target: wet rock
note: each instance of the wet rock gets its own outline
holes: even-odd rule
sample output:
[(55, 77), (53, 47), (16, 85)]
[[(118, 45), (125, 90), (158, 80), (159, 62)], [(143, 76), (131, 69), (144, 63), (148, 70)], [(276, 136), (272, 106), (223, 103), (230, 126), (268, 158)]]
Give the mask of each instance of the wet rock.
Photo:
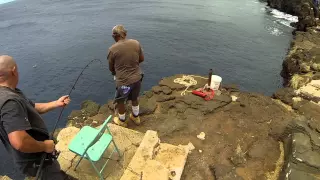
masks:
[(280, 88), (282, 89), (278, 89), (274, 94), (273, 97), (280, 100), (285, 103), (291, 105), (293, 100), (292, 99), (294, 96), (295, 95), (294, 90), (293, 88)]
[(105, 104), (101, 106), (98, 113), (101, 114), (110, 114), (111, 112), (109, 108), (109, 105), (107, 104)]
[(169, 95), (173, 92), (172, 91), (170, 88), (166, 86), (162, 86), (161, 89), (161, 90), (165, 95)]
[(243, 180), (243, 178), (237, 175), (235, 171), (235, 168), (231, 166), (221, 164), (217, 164), (219, 165), (209, 166), (209, 168), (215, 178), (215, 180)]
[(162, 92), (162, 90), (160, 86), (153, 86), (152, 89), (153, 93), (158, 94)]
[(93, 121), (92, 119), (88, 119), (84, 121), (83, 124), (85, 126), (91, 126), (91, 125)]
[[(314, 74), (312, 78), (314, 80), (320, 80), (320, 72), (318, 72)], [(320, 71), (320, 70), (319, 69), (319, 71)]]
[(177, 112), (182, 113), (184, 113), (188, 107), (185, 103), (178, 103), (174, 105), (177, 110)]
[(254, 143), (248, 152), (248, 154), (250, 158), (263, 159), (267, 159), (276, 161), (280, 153), (279, 150), (279, 143), (275, 141), (272, 139), (267, 139), (263, 140), (259, 140)]
[(145, 91), (144, 94), (147, 98), (151, 98), (153, 96), (153, 92), (151, 91)]
[(231, 157), (230, 158), (231, 163), (235, 166), (238, 167), (246, 163), (246, 159), (244, 155), (242, 154), (236, 154)]
[(75, 125), (75, 121), (73, 120), (68, 120), (66, 124), (66, 127), (71, 127)]
[(317, 168), (318, 170), (320, 167), (320, 156), (319, 152), (315, 151), (310, 151), (312, 150), (308, 151), (304, 153), (300, 154), (301, 153), (297, 153), (295, 156), (295, 158), (297, 162), (301, 162), (305, 163), (310, 166), (313, 167)]
[(176, 102), (182, 102), (188, 105), (190, 105), (190, 107), (196, 109), (200, 109), (205, 102), (206, 101), (202, 98), (192, 94), (188, 94), (184, 96), (179, 96), (176, 98)]
[(232, 99), (229, 95), (222, 94), (218, 96), (214, 96), (213, 101), (219, 101), (227, 103), (229, 103), (233, 100)]
[(82, 125), (87, 118), (88, 118), (88, 114), (84, 111), (80, 110), (73, 110), (68, 117), (68, 121), (67, 124), (68, 128), (70, 126), (76, 126), (77, 124), (77, 127), (82, 127)]
[(305, 116), (309, 119), (320, 119), (320, 106), (317, 104), (316, 103), (304, 100), (300, 101), (302, 102), (299, 102), (295, 105), (292, 107), (295, 109), (300, 113)]
[(289, 168), (287, 174), (287, 178), (285, 179), (292, 180), (319, 180), (315, 175), (307, 172), (298, 170), (294, 168)]
[(157, 107), (157, 104), (155, 100), (151, 98), (152, 99), (142, 98), (144, 97), (140, 98), (139, 102), (140, 108), (140, 115), (148, 115), (153, 113)]
[(305, 134), (301, 133), (295, 133), (292, 135), (293, 147), (293, 152), (302, 153), (304, 153), (310, 150), (311, 150), (312, 147), (309, 136)]
[(320, 149), (320, 141), (319, 136), (320, 138), (320, 133), (319, 133), (315, 131), (310, 130), (312, 129), (308, 129), (308, 132), (310, 136), (312, 144), (316, 147), (314, 148)]
[(89, 123), (93, 125), (94, 127), (102, 125), (109, 116), (110, 115), (112, 114), (98, 114), (94, 116), (89, 118), (87, 121), (91, 121)]
[(234, 84), (229, 84), (231, 85), (222, 85), (222, 88), (226, 89), (228, 92), (239, 92), (240, 90), (238, 85)]
[(313, 130), (318, 132), (319, 134), (320, 132), (320, 124), (319, 120), (316, 120), (314, 119), (309, 122), (309, 127)]
[(185, 112), (184, 113), (189, 119), (189, 117), (191, 118), (198, 119), (204, 116), (203, 115), (203, 114), (200, 110), (191, 108), (187, 108)]
[(163, 102), (168, 101), (175, 99), (175, 96), (169, 95), (160, 94), (157, 96), (157, 100), (155, 101), (159, 102)]
[(83, 116), (83, 112), (82, 114), (81, 110), (73, 110), (68, 117), (68, 119), (72, 119), (79, 118)]
[(173, 101), (168, 101), (164, 102), (160, 104), (161, 112), (162, 113), (166, 113), (164, 114), (168, 113), (169, 109), (173, 108), (174, 106), (175, 108), (175, 102)]
[(85, 111), (88, 115), (89, 116), (93, 116), (97, 114), (98, 114), (100, 106), (100, 105), (96, 103), (91, 100), (88, 100), (84, 101), (81, 105), (81, 109)]
[(220, 101), (208, 101), (204, 102), (204, 103), (201, 108), (199, 108), (205, 115), (208, 114), (212, 113), (219, 108), (220, 108), (228, 104), (229, 103), (227, 103)]

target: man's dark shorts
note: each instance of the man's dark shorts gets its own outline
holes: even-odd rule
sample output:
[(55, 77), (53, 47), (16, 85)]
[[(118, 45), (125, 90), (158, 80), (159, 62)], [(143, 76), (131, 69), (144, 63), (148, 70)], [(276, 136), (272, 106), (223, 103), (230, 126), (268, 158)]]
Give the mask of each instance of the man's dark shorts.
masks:
[(116, 91), (116, 95), (115, 102), (118, 103), (125, 103), (125, 101), (129, 100), (134, 101), (138, 100), (139, 94), (140, 94), (141, 84), (141, 80), (138, 81), (138, 82), (131, 84), (127, 86), (122, 86), (118, 87)]

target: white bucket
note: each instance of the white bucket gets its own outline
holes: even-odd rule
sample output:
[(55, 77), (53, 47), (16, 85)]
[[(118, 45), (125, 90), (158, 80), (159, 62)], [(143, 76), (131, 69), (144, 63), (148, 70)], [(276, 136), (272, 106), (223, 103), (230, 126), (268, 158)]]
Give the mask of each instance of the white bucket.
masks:
[(221, 77), (216, 75), (212, 75), (211, 80), (210, 88), (214, 90), (218, 90), (222, 81), (222, 78)]

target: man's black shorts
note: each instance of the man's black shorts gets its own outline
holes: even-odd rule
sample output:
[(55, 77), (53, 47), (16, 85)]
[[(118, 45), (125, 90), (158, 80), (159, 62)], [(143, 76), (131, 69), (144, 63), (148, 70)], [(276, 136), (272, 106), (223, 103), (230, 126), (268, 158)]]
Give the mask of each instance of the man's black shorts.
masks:
[(123, 103), (128, 100), (134, 101), (138, 100), (139, 95), (141, 87), (141, 80), (138, 80), (140, 81), (134, 83), (127, 86), (122, 86), (118, 87), (116, 91), (116, 95), (115, 102), (118, 103)]

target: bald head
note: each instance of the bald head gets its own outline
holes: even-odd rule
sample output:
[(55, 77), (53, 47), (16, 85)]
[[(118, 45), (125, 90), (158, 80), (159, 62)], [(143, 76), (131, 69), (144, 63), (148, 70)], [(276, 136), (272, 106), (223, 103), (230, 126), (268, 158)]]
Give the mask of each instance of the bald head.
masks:
[[(17, 78), (14, 77), (18, 77), (17, 70), (16, 62), (15, 61), (11, 56), (5, 55), (1, 55), (0, 58), (0, 83), (3, 83), (7, 81), (17, 81)], [(10, 84), (13, 82), (9, 82)]]
[(16, 66), (16, 64), (14, 60), (11, 56), (5, 55), (1, 55), (0, 58), (0, 71), (3, 69), (14, 68), (12, 67)]

